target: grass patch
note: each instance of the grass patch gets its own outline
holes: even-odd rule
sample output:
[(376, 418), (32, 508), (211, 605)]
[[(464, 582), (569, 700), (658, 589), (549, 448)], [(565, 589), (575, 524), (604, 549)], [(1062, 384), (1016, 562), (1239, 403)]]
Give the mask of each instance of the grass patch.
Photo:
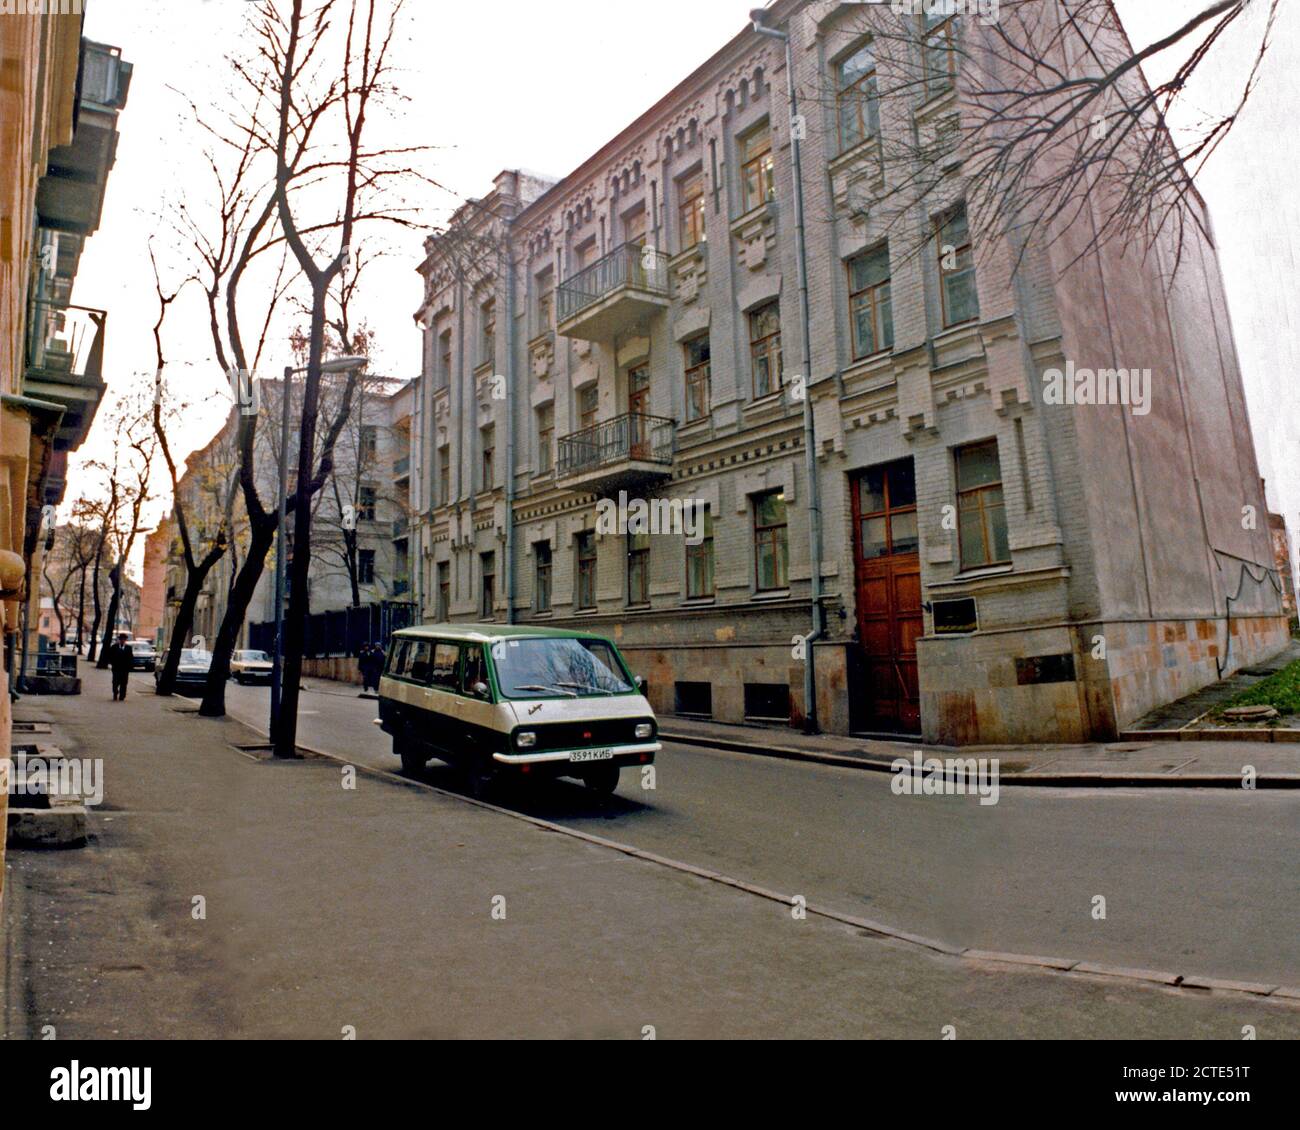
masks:
[(1238, 706), (1267, 705), (1274, 707), (1282, 716), (1300, 714), (1300, 660), (1297, 660), (1221, 705), (1213, 713), (1221, 718), (1225, 709)]

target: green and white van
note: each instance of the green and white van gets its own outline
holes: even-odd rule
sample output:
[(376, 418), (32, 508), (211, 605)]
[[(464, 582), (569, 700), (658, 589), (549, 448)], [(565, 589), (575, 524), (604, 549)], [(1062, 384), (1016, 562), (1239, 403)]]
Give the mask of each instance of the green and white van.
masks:
[(616, 789), (622, 767), (651, 764), (660, 747), (654, 713), (615, 645), (600, 635), (489, 623), (485, 625), (433, 625), (405, 629), (393, 635), (380, 685), (378, 725), (393, 738), (393, 750), (407, 772), (422, 769), (431, 757), (463, 767), (478, 788), (489, 779), (569, 776), (582, 779), (589, 787), (607, 793)]

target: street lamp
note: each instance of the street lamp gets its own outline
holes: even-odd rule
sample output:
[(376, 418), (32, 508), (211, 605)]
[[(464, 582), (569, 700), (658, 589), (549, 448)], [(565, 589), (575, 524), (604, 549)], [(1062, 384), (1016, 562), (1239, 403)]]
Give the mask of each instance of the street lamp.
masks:
[[(286, 537), (288, 474), (288, 451), (290, 428), (290, 380), (294, 375), (307, 371), (306, 367), (295, 368), (288, 365), (284, 371), (282, 394), (282, 421), (278, 495), (278, 520), (276, 545), (274, 641), (269, 723), (271, 740), (275, 741), (279, 724), (282, 684), (284, 599), (286, 576)], [(320, 363), (320, 374), (342, 373), (362, 369), (368, 364), (368, 358), (357, 355), (346, 355)]]

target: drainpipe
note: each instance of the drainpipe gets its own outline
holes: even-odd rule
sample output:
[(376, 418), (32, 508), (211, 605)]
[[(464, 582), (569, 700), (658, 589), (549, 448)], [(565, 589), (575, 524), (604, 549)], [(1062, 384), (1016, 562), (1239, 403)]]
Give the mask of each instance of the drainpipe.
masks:
[(754, 32), (781, 41), (784, 45), (787, 76), (787, 95), (790, 115), (797, 271), (801, 325), (801, 363), (804, 382), (803, 421), (809, 512), (809, 543), (811, 587), (811, 630), (805, 638), (806, 649), (804, 668), (805, 732), (819, 733), (815, 680), (814, 643), (824, 636), (822, 578), (822, 523), (812, 400), (810, 391), (811, 377), (810, 338), (811, 334), (800, 139), (794, 136), (793, 123), (799, 113), (794, 71), (793, 47), (789, 34), (766, 26), (767, 9), (755, 9), (750, 12)]
[(515, 523), (513, 511), (515, 492), (515, 403), (516, 393), (515, 380), (517, 339), (518, 333), (515, 314), (515, 268), (510, 231), (510, 221), (506, 221), (505, 247), (506, 263), (506, 279), (507, 359), (505, 376), (507, 381), (506, 398), (506, 449), (505, 512), (505, 592), (507, 603), (507, 624), (515, 623)]

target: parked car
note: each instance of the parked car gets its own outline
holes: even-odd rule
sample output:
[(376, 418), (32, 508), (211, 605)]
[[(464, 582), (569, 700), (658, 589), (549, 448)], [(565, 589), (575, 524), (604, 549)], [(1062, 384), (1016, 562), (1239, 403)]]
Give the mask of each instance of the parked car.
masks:
[(583, 633), (502, 625), (437, 625), (404, 629), (393, 636), (380, 686), (378, 725), (393, 738), (393, 751), (408, 772), (420, 769), (433, 757), (466, 768), (477, 791), (492, 779), (570, 776), (605, 794), (616, 790), (622, 767), (651, 764), (659, 748), (656, 717), (616, 646), (604, 637)]
[(130, 645), (132, 652), (132, 670), (142, 670), (152, 672), (156, 670), (158, 654), (151, 641), (144, 639), (136, 639), (131, 641)]
[(266, 652), (258, 650), (238, 650), (233, 653), (231, 661), (231, 676), (241, 685), (261, 683), (271, 684), (272, 676), (272, 661)]
[[(175, 689), (181, 693), (188, 691), (202, 692), (206, 682), (212, 659), (211, 653), (205, 650), (195, 649), (185, 649), (181, 652), (177, 671)], [(155, 669), (156, 685), (161, 676), (161, 669)]]

